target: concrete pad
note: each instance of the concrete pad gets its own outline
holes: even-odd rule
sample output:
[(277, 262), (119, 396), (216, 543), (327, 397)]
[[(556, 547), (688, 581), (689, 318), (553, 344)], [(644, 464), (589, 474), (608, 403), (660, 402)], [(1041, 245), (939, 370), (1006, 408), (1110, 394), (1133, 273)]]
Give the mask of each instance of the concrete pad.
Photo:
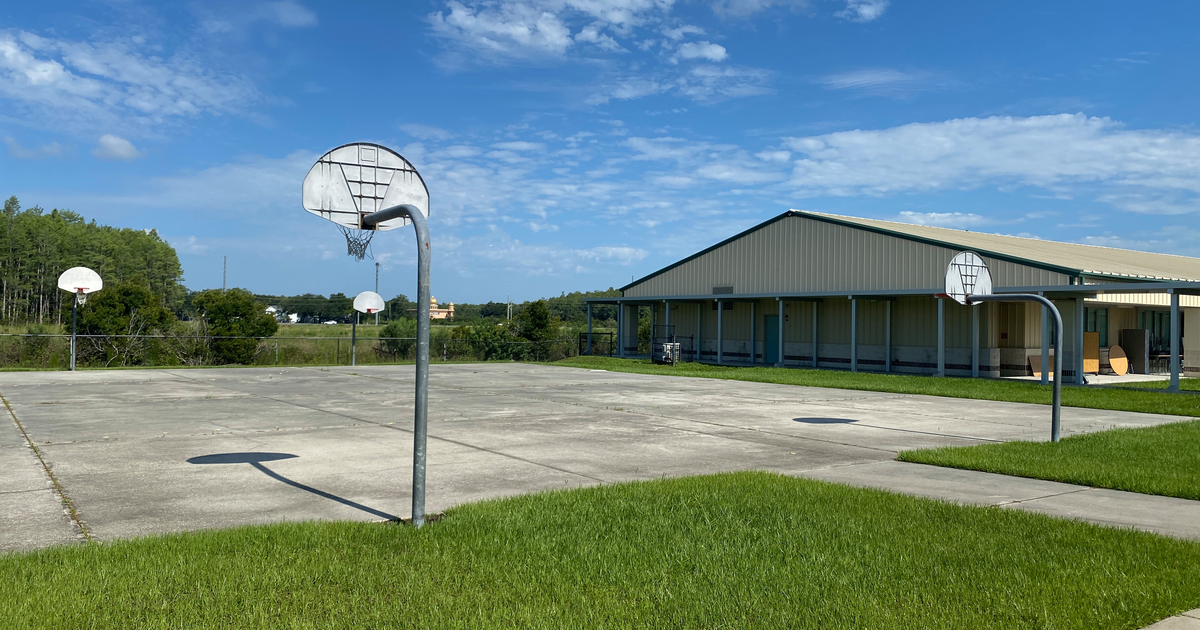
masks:
[(9, 430), (0, 430), (3, 442), (0, 446), (0, 552), (76, 542), (81, 540), (80, 533), (72, 522), (39, 461), (10, 420)]
[(887, 461), (834, 467), (800, 473), (804, 477), (862, 487), (869, 487), (968, 504), (998, 506), (1119, 527), (1127, 527), (1172, 536), (1200, 540), (1200, 502), (1183, 499), (1127, 492), (981, 472), (894, 461)]
[[(88, 527), (101, 540), (214, 527), (311, 519), (375, 519), (409, 516), (413, 366), (365, 366), (352, 368), (254, 368), (5, 373), (0, 389), (43, 452)], [(427, 507), (432, 512), (468, 501), (546, 490), (631, 480), (753, 469), (857, 483), (884, 482), (897, 450), (1049, 437), (1049, 410), (1046, 406), (574, 369), (524, 364), (457, 364), (432, 366)], [(1055, 490), (980, 480), (939, 468), (899, 490), (978, 503), (1036, 503), (1035, 510), (1075, 512), (1071, 503), (1042, 501)], [(61, 517), (61, 506), (50, 506), (46, 490), (44, 475), (17, 484), (10, 512), (29, 532)], [(1064, 409), (1064, 434), (1122, 426), (1141, 426), (1180, 421), (1179, 417)], [(7, 548), (34, 548), (65, 538), (34, 539), (5, 526), (0, 535)], [(0, 459), (0, 473), (17, 469), (18, 459)], [(1168, 530), (1178, 518), (1170, 516), (1152, 527)]]
[(1200, 630), (1200, 620), (1192, 617), (1178, 616), (1165, 619), (1156, 623), (1146, 627), (1145, 630)]

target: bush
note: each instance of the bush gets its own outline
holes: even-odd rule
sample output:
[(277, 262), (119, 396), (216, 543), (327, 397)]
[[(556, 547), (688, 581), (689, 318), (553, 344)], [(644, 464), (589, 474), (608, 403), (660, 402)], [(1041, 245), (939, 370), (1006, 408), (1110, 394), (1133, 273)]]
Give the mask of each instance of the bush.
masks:
[(144, 363), (149, 340), (141, 336), (157, 334), (167, 330), (175, 320), (174, 315), (163, 306), (161, 297), (154, 295), (145, 285), (129, 282), (112, 284), (97, 292), (89, 295), (87, 301), (79, 310), (78, 330), (80, 334), (98, 336), (81, 339), (77, 347), (80, 359), (84, 361), (101, 361), (106, 365), (135, 365)]
[(413, 318), (401, 318), (390, 322), (379, 331), (379, 338), (376, 348), (378, 352), (388, 355), (394, 360), (408, 359), (409, 354), (415, 349), (415, 339), (417, 332), (417, 321)]
[[(278, 323), (274, 316), (265, 311), (265, 305), (256, 300), (254, 295), (247, 290), (234, 288), (227, 290), (205, 290), (195, 296), (192, 303), (207, 329), (208, 334), (215, 338), (211, 340), (211, 356), (213, 364), (249, 364), (253, 362), (260, 341), (256, 338), (272, 336), (278, 331)], [(233, 339), (222, 339), (218, 337), (245, 337)]]

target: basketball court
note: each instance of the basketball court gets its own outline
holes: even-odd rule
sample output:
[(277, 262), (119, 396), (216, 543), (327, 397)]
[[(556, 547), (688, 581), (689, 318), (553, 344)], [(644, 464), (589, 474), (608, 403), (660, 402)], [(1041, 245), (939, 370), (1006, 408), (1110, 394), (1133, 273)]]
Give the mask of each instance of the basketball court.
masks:
[[(0, 391), (12, 410), (0, 437), (0, 549), (23, 549), (79, 540), (79, 521), (100, 541), (141, 535), (291, 520), (334, 519), (378, 520), (410, 516), (414, 366), (372, 366), (352, 368), (248, 368), (6, 373)], [(435, 512), (463, 502), (530, 492), (632, 480), (749, 469), (818, 476), (847, 466), (890, 461), (898, 450), (937, 445), (963, 445), (993, 440), (1048, 439), (1050, 417), (1047, 406), (620, 373), (520, 364), (432, 365), (429, 408), (428, 512)], [(1062, 434), (1179, 421), (1177, 417), (1064, 408)], [(77, 512), (74, 518), (64, 509), (26, 434)]]

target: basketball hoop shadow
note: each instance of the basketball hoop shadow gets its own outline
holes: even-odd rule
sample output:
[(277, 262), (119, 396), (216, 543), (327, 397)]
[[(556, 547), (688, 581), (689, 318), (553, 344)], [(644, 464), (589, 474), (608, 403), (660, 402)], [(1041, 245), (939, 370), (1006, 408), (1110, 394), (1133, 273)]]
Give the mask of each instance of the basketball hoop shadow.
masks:
[(225, 453), (193, 457), (185, 461), (191, 464), (205, 465), (210, 464), (248, 464), (271, 478), (293, 487), (316, 495), (387, 520), (400, 521), (399, 517), (358, 503), (306, 485), (287, 478), (275, 472), (264, 466), (263, 462), (275, 461), (296, 458), (296, 455), (283, 453), (249, 452)]

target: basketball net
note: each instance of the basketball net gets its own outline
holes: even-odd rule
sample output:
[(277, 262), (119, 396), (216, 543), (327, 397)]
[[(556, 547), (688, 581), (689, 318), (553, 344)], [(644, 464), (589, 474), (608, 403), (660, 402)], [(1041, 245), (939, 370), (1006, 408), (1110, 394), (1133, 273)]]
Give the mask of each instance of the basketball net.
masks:
[(339, 224), (335, 224), (346, 238), (348, 255), (353, 256), (358, 262), (367, 257), (373, 258), (368, 251), (370, 243), (376, 230), (363, 230), (348, 228)]
[(87, 299), (87, 295), (83, 289), (77, 289), (77, 302), (80, 306), (84, 305)]

